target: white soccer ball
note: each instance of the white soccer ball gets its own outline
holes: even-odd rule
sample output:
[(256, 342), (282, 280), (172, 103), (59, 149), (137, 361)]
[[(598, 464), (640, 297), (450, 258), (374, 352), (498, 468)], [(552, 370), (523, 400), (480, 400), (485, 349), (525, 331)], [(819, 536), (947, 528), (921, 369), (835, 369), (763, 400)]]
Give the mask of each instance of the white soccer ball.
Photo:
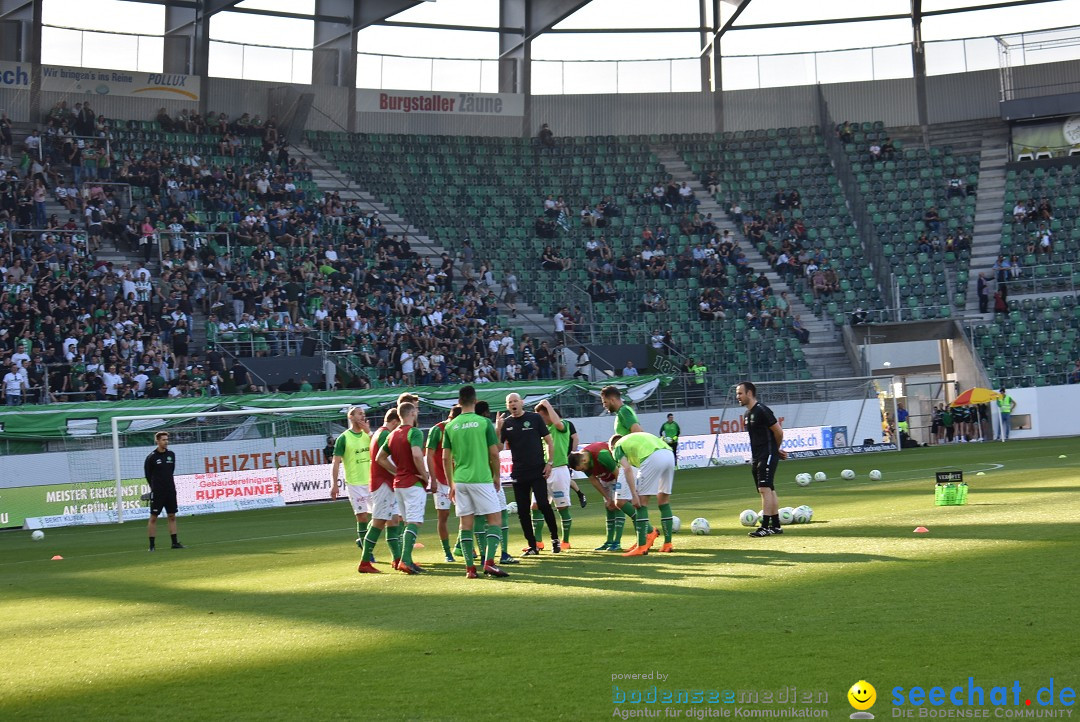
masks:
[(869, 472), (869, 478), (872, 480), (877, 481), (882, 478), (882, 471), (875, 469)]
[(814, 476), (814, 480), (818, 482), (822, 482), (826, 481), (828, 477), (825, 472), (817, 472)]
[(751, 509), (742, 511), (739, 518), (742, 525), (748, 527), (758, 526), (759, 518), (759, 514)]
[(798, 473), (795, 478), (796, 483), (801, 486), (807, 486), (811, 483), (813, 479), (809, 473)]
[(516, 501), (512, 501), (507, 504), (507, 509), (508, 513), (512, 514), (516, 514), (518, 510), (518, 506)]
[(34, 541), (42, 541), (45, 536), (44, 532), (40, 530), (34, 530), (31, 535), (31, 539)]
[(778, 510), (779, 521), (783, 525), (785, 525), (793, 523), (794, 509), (791, 507), (783, 507)]
[(809, 522), (810, 516), (808, 509), (805, 507), (801, 506), (796, 508), (793, 513), (793, 522), (797, 524), (804, 524)]
[(855, 472), (850, 469), (844, 469), (841, 473), (841, 477), (846, 480), (850, 480), (855, 478)]
[(672, 516), (672, 533), (678, 533), (681, 528), (681, 519), (677, 516)]
[(803, 506), (804, 509), (807, 515), (807, 523), (812, 521), (813, 516), (814, 512), (812, 508), (808, 506)]
[(673, 439), (669, 436), (665, 436), (661, 438), (665, 443), (670, 445)]
[(710, 533), (710, 526), (707, 520), (699, 517), (693, 520), (691, 524), (691, 530), (694, 535), (706, 535)]

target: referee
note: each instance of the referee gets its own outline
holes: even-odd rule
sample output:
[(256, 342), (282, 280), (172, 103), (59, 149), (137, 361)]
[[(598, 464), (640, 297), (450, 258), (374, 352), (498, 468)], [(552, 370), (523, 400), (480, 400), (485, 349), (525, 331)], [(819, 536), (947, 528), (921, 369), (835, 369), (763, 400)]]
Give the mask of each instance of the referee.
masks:
[(144, 463), (144, 475), (151, 489), (150, 514), (148, 525), (149, 551), (155, 551), (157, 519), (163, 509), (167, 512), (172, 549), (181, 549), (185, 547), (178, 541), (176, 515), (178, 506), (176, 490), (174, 482), (175, 460), (175, 453), (168, 449), (169, 433), (161, 430), (155, 434), (156, 448), (149, 454)]
[(661, 425), (660, 432), (660, 436), (671, 449), (674, 455), (677, 469), (677, 458), (678, 440), (681, 433), (681, 430), (672, 413), (668, 413), (666, 422)]
[(736, 397), (739, 404), (746, 408), (745, 424), (750, 440), (753, 479), (762, 501), (761, 527), (749, 533), (750, 537), (764, 537), (783, 533), (778, 516), (778, 501), (774, 486), (775, 473), (779, 460), (787, 458), (787, 453), (781, 449), (783, 438), (783, 430), (772, 411), (766, 406), (757, 401), (756, 388), (753, 383), (747, 381), (738, 384)]
[(553, 553), (561, 553), (558, 526), (550, 503), (546, 478), (550, 475), (552, 467), (550, 463), (545, 462), (544, 445), (547, 445), (547, 458), (554, 458), (553, 441), (546, 424), (538, 413), (525, 411), (520, 395), (512, 393), (506, 396), (506, 405), (510, 416), (500, 413), (496, 417), (496, 430), (499, 440), (507, 445), (512, 455), (515, 499), (520, 523), (528, 545), (523, 556), (536, 556), (539, 551), (530, 516), (530, 509), (534, 500), (545, 521), (551, 536)]

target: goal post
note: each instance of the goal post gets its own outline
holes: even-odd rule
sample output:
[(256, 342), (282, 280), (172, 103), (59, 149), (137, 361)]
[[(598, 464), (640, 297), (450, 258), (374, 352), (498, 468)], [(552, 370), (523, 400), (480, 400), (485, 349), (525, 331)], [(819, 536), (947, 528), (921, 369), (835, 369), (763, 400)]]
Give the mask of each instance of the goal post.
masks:
[[(894, 393), (894, 376), (862, 376), (826, 379), (755, 382), (758, 400), (772, 409), (785, 431), (784, 450), (799, 456), (838, 456), (869, 450), (892, 450), (891, 446), (880, 444), (888, 422), (888, 440), (899, 450), (895, 428), (897, 405)], [(749, 460), (749, 447), (743, 420), (743, 411), (736, 399), (737, 384), (732, 384), (726, 391), (720, 417), (714, 425), (711, 461), (713, 465), (740, 464)], [(864, 445), (866, 438), (876, 442), (870, 446)]]
[(154, 443), (154, 435), (161, 430), (170, 432), (170, 446), (177, 454), (176, 478), (179, 505), (197, 513), (280, 506), (288, 502), (329, 498), (329, 466), (322, 454), (326, 444), (346, 427), (345, 413), (352, 404), (340, 403), (308, 406), (114, 416), (111, 420), (112, 479), (115, 484), (116, 522), (123, 524), (125, 503), (131, 505), (135, 486), (145, 486), (143, 462)]

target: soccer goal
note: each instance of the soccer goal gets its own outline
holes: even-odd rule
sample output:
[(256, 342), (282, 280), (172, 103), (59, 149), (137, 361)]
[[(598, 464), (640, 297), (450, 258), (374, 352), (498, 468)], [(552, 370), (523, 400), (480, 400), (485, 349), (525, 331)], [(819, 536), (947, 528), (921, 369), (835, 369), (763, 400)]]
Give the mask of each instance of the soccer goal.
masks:
[[(756, 383), (757, 399), (772, 410), (784, 429), (784, 449), (794, 456), (829, 456), (897, 449), (895, 427), (897, 409), (893, 376), (864, 376), (817, 380), (799, 380)], [(733, 385), (726, 391), (722, 414), (713, 423), (714, 438), (711, 459), (713, 465), (741, 464), (749, 461), (749, 443), (745, 432), (744, 413), (736, 398), (737, 385)]]
[[(169, 447), (176, 455), (175, 481), (181, 514), (197, 514), (283, 506), (288, 503), (329, 499), (331, 486), (328, 446), (345, 427), (348, 404), (339, 403), (304, 407), (115, 416), (111, 420), (112, 489), (110, 494), (116, 503), (90, 522), (115, 522), (148, 517), (149, 510), (141, 496), (150, 490), (146, 485), (143, 462), (155, 446), (155, 434), (161, 430), (169, 432)], [(100, 463), (100, 450), (91, 445), (69, 454), (73, 480), (90, 482), (107, 478), (109, 465)]]

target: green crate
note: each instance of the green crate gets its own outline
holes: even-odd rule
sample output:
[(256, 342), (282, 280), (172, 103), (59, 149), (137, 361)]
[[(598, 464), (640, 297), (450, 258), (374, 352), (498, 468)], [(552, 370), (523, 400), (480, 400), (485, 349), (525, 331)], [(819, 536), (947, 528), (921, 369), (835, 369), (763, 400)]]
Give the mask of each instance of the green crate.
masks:
[(935, 506), (952, 506), (965, 505), (967, 501), (968, 487), (966, 483), (946, 483), (935, 485)]

